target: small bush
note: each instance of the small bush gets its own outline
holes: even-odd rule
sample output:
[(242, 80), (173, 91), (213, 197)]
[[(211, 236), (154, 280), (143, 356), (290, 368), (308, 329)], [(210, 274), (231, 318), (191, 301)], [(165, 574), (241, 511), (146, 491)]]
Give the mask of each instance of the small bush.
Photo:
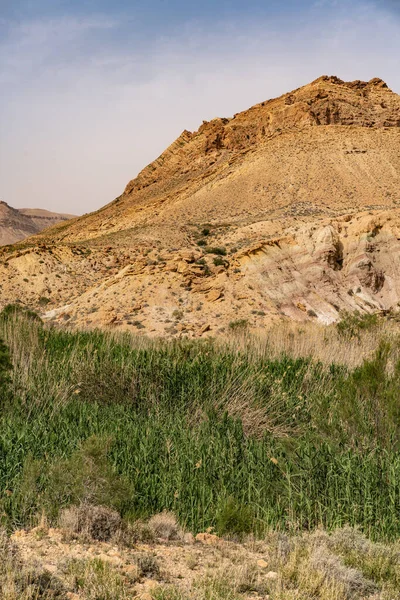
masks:
[(121, 545), (131, 547), (139, 542), (146, 543), (153, 543), (155, 540), (155, 536), (153, 531), (147, 523), (139, 520), (132, 522), (122, 521), (120, 527), (113, 536), (112, 541), (117, 545)]
[(202, 239), (200, 239), (199, 241), (198, 239), (197, 245), (201, 247), (205, 247), (207, 244), (206, 240)]
[(226, 261), (220, 257), (215, 257), (213, 260), (214, 265), (217, 266), (224, 266), (226, 265)]
[(350, 437), (359, 444), (366, 443), (368, 439), (373, 439), (377, 445), (387, 448), (400, 445), (400, 406), (398, 400), (398, 393), (400, 374), (400, 361), (395, 366), (393, 375), (388, 375), (388, 365), (390, 358), (391, 346), (383, 341), (371, 360), (366, 360), (349, 375), (342, 384), (338, 393), (338, 412), (342, 422), (338, 425), (349, 432)]
[(160, 567), (158, 563), (157, 558), (154, 554), (146, 553), (142, 553), (136, 556), (135, 561), (139, 569), (141, 576), (145, 577), (158, 578), (160, 575)]
[(222, 505), (217, 514), (216, 528), (219, 535), (225, 535), (241, 537), (245, 534), (250, 533), (254, 527), (254, 520), (252, 512), (250, 508), (242, 504), (238, 503), (235, 499), (231, 497), (226, 500)]
[(327, 539), (327, 544), (332, 551), (340, 555), (347, 566), (360, 570), (363, 573), (364, 577), (382, 584), (388, 583), (396, 587), (396, 589), (400, 587), (400, 554), (399, 549), (396, 544), (386, 544), (373, 542), (366, 537), (361, 531), (355, 528), (346, 527), (344, 528), (335, 530)]
[(181, 310), (176, 309), (176, 310), (173, 311), (172, 315), (176, 320), (180, 320), (184, 316), (184, 312)]
[(79, 506), (73, 506), (61, 511), (59, 523), (61, 527), (72, 533), (82, 535), (85, 537), (100, 541), (109, 541), (117, 533), (121, 526), (121, 518), (118, 512), (106, 507), (86, 504), (82, 504)]
[(372, 329), (378, 325), (379, 320), (377, 314), (361, 314), (357, 311), (353, 313), (345, 312), (341, 313), (341, 319), (336, 325), (339, 336), (349, 339), (356, 338), (360, 339), (360, 332)]
[[(275, 532), (268, 535), (269, 561), (272, 568), (279, 573), (279, 582), (285, 591), (289, 588), (296, 589), (296, 597), (303, 598), (318, 598), (322, 600), (340, 599), (345, 600), (372, 598), (371, 594), (378, 592), (379, 586), (364, 574), (361, 569), (349, 565), (336, 547), (338, 539), (342, 537), (340, 532), (331, 536), (326, 531), (318, 530), (311, 534), (306, 533), (292, 537)], [(383, 600), (386, 596), (377, 595), (374, 598)], [(350, 540), (350, 536), (346, 534), (345, 538)]]
[(321, 573), (326, 581), (341, 588), (344, 592), (344, 597), (349, 599), (361, 596), (366, 597), (379, 589), (374, 582), (367, 580), (359, 570), (346, 566), (339, 557), (332, 553), (324, 546), (317, 546), (310, 556), (310, 563), (311, 568)]
[[(24, 467), (18, 492), (13, 498), (14, 506), (17, 505), (24, 523), (31, 524), (38, 514), (43, 513), (53, 522), (57, 521), (61, 510), (72, 505), (84, 507), (90, 505), (108, 507), (121, 512), (132, 496), (132, 487), (126, 480), (115, 473), (108, 459), (110, 440), (93, 436), (82, 443), (69, 459), (61, 460), (55, 460), (49, 467), (43, 461), (27, 459)], [(88, 525), (90, 509), (82, 508), (82, 514), (78, 513), (79, 518)], [(105, 517), (99, 513), (98, 518), (103, 521)], [(88, 511), (85, 518), (83, 517), (84, 511)]]
[(132, 489), (125, 479), (116, 474), (108, 459), (108, 454), (111, 443), (110, 439), (93, 436), (83, 442), (71, 458), (65, 461), (55, 462), (49, 473), (49, 491), (51, 495), (47, 500), (53, 505), (64, 506), (67, 502), (108, 506), (117, 510), (121, 510), (124, 504), (132, 494)]
[(162, 512), (162, 513), (155, 515), (151, 517), (148, 523), (150, 529), (156, 537), (162, 538), (168, 540), (176, 540), (181, 538), (182, 534), (181, 530), (177, 522), (175, 515), (169, 512)]
[(44, 307), (49, 303), (51, 302), (50, 298), (43, 296), (41, 296), (38, 302), (40, 306)]
[(249, 324), (247, 320), (248, 319), (239, 319), (241, 320), (231, 321), (229, 324), (229, 329), (234, 332), (242, 332), (248, 328)]
[(221, 256), (225, 256), (227, 252), (226, 253), (226, 249), (223, 247), (208, 247), (207, 246), (206, 251), (208, 254), (213, 254)]
[(37, 313), (19, 304), (7, 304), (3, 309), (0, 314), (0, 319), (5, 321), (16, 318), (21, 317), (34, 321), (43, 322)]

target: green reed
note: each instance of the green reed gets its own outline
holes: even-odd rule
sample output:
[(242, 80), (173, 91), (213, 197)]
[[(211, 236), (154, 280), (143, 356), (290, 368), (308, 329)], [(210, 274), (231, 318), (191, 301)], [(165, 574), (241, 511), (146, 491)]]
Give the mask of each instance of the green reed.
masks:
[[(8, 526), (23, 526), (48, 509), (52, 498), (59, 498), (50, 513), (54, 519), (60, 507), (77, 500), (78, 465), (85, 464), (85, 440), (107, 449), (95, 466), (100, 480), (112, 474), (126, 484), (124, 497), (118, 496), (118, 508), (128, 519), (147, 516), (165, 509), (174, 511), (184, 525), (195, 532), (216, 524), (221, 505), (231, 500), (250, 509), (255, 532), (271, 527), (293, 530), (358, 524), (372, 537), (392, 539), (400, 534), (400, 456), (398, 445), (400, 423), (397, 417), (399, 369), (387, 369), (391, 349), (381, 349), (374, 360), (351, 372), (344, 367), (323, 366), (310, 359), (296, 359), (286, 356), (271, 360), (262, 353), (248, 353), (212, 342), (152, 341), (97, 332), (65, 332), (44, 328), (40, 323), (20, 316), (0, 321), (0, 334), (9, 346), (14, 366), (11, 385), (3, 394), (0, 412), (0, 513)], [(99, 501), (117, 504), (111, 496), (99, 497)]]

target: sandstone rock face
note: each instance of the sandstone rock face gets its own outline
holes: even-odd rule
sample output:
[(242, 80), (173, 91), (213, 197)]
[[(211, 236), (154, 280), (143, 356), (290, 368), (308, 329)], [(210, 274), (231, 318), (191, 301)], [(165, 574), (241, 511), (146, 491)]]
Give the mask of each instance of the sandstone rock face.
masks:
[(72, 326), (125, 328), (139, 334), (195, 337), (220, 334), (233, 329), (237, 323), (255, 330), (279, 319), (312, 320), (328, 324), (338, 320), (342, 310), (377, 311), (397, 310), (400, 297), (400, 98), (381, 80), (345, 82), (335, 77), (325, 77), (274, 100), (265, 101), (231, 118), (219, 118), (202, 124), (196, 133), (185, 131), (165, 152), (127, 185), (123, 194), (101, 210), (30, 238), (24, 247), (0, 252), (1, 305), (19, 298), (38, 310), (49, 320)]

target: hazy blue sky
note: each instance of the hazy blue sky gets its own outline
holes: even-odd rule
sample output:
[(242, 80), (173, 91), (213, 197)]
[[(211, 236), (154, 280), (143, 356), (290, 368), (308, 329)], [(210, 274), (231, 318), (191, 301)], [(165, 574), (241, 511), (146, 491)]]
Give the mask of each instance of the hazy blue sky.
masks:
[(67, 212), (83, 213), (101, 206), (120, 194), (128, 181), (153, 159), (185, 129), (197, 129), (203, 119), (231, 115), (252, 105), (300, 86), (323, 74), (334, 74), (347, 80), (383, 77), (395, 92), (400, 92), (400, 0), (290, 0), (285, 2), (274, 0), (203, 0), (199, 2), (176, 0), (0, 0), (0, 198), (15, 207), (36, 206)]

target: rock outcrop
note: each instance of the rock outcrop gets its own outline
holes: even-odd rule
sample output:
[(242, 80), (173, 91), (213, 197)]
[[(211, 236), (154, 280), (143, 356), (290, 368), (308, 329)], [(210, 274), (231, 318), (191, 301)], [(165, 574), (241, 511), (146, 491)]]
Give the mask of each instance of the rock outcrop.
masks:
[(341, 311), (397, 311), (400, 295), (400, 98), (381, 80), (347, 82), (326, 75), (308, 85), (273, 100), (265, 101), (231, 118), (219, 118), (202, 124), (197, 132), (185, 131), (168, 149), (127, 185), (122, 195), (104, 208), (30, 238), (22, 247), (0, 253), (1, 304), (18, 299), (39, 310), (49, 320), (70, 325), (118, 327), (152, 335), (214, 335), (240, 328), (261, 328), (278, 319), (313, 320), (326, 324), (339, 320)]

